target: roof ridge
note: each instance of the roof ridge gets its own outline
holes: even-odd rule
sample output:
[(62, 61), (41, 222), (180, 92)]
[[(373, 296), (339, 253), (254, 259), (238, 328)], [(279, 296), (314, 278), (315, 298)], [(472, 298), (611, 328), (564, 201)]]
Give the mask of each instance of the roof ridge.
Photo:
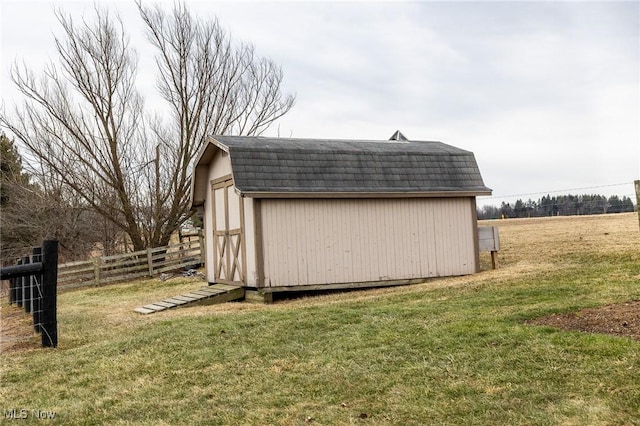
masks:
[(261, 141), (270, 140), (277, 142), (320, 142), (337, 143), (341, 142), (356, 143), (376, 143), (385, 144), (404, 145), (416, 143), (437, 143), (451, 146), (439, 140), (411, 140), (407, 139), (403, 140), (387, 139), (354, 139), (342, 138), (338, 139), (322, 138), (283, 137), (258, 136), (236, 135), (210, 135), (211, 138), (222, 142), (222, 139), (232, 139), (263, 140)]

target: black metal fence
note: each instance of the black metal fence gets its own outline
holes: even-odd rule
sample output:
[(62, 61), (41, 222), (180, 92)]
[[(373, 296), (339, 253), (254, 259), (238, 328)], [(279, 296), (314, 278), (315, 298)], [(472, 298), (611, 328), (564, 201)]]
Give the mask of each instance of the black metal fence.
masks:
[(58, 241), (44, 240), (42, 247), (34, 248), (31, 255), (18, 260), (17, 265), (0, 268), (0, 279), (9, 281), (9, 302), (23, 308), (25, 312), (33, 315), (34, 330), (42, 334), (42, 347), (57, 347), (58, 340), (57, 331), (57, 294), (58, 254)]

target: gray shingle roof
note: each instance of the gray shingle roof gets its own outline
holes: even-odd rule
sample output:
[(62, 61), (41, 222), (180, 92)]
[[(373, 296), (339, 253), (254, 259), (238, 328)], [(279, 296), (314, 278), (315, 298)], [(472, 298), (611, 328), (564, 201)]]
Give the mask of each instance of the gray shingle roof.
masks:
[(288, 139), (261, 137), (213, 136), (214, 143), (229, 153), (235, 185), (239, 191), (247, 194), (256, 193), (405, 193), (460, 192), (488, 194), (491, 190), (484, 185), (473, 153), (439, 142), (401, 141), (330, 140), (322, 139)]

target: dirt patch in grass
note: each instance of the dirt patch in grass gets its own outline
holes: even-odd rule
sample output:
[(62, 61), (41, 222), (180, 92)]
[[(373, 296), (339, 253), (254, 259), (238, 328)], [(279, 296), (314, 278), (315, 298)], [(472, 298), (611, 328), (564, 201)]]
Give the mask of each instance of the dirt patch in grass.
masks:
[(571, 331), (578, 331), (594, 333), (609, 334), (619, 336), (629, 337), (636, 340), (640, 340), (640, 300), (632, 301), (595, 308), (584, 309), (577, 312), (562, 314), (555, 314), (533, 320), (528, 322), (528, 324), (549, 326)]
[(16, 306), (11, 306), (3, 302), (0, 308), (0, 353), (21, 352), (26, 350), (39, 348), (41, 339), (34, 331), (31, 315), (25, 313), (23, 309)]

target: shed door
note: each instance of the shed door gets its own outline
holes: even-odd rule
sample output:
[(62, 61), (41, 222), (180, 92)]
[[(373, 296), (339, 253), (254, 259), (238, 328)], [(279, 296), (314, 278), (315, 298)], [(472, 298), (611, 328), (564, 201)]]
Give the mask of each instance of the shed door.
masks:
[(244, 218), (243, 199), (237, 195), (230, 175), (212, 182), (213, 218), (213, 252), (214, 278), (217, 283), (241, 284), (245, 283), (244, 253), (245, 251), (243, 230)]

